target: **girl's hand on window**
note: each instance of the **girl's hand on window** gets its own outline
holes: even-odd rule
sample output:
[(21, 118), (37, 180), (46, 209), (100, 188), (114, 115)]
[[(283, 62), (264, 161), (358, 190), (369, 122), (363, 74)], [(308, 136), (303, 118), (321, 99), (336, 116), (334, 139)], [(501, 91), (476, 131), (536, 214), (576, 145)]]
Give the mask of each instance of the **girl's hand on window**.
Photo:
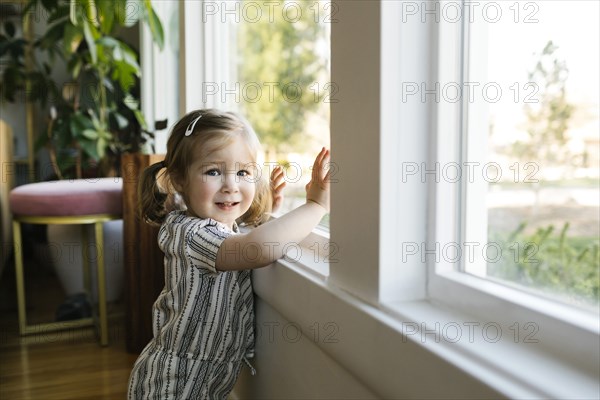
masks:
[(330, 184), (329, 180), (330, 176), (330, 170), (327, 169), (330, 157), (330, 150), (323, 148), (316, 158), (312, 168), (312, 174), (311, 181), (306, 185), (307, 201), (314, 202), (324, 207), (328, 213), (330, 209)]
[(278, 166), (273, 169), (270, 178), (270, 185), (273, 199), (272, 208), (272, 212), (275, 213), (280, 207), (283, 202), (284, 197), (283, 190), (286, 185), (284, 178), (284, 172), (282, 166)]
[[(306, 185), (307, 197), (306, 203), (283, 215), (242, 234), (228, 236), (222, 243), (218, 251), (215, 267), (219, 270), (237, 270), (258, 268), (263, 267), (284, 256), (285, 246), (270, 247), (273, 243), (298, 243), (305, 239), (319, 223), (329, 208), (329, 189), (330, 185), (329, 150), (323, 148), (315, 160), (312, 170), (311, 181)], [(243, 249), (250, 245), (259, 247), (258, 257), (249, 258), (239, 256), (239, 248)], [(271, 174), (271, 182), (275, 182), (274, 191), (281, 195), (283, 170)]]

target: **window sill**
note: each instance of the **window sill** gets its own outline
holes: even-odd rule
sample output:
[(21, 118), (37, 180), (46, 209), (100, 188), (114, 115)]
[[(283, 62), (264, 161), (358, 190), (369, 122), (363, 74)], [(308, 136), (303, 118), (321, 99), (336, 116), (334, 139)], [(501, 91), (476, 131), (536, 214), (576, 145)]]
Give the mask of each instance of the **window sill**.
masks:
[[(396, 303), (387, 305), (386, 310), (402, 321), (403, 335), (422, 344), (427, 349), (491, 388), (510, 398), (597, 398), (600, 394), (600, 387), (597, 380), (598, 372), (598, 363), (586, 367), (576, 360), (568, 359), (554, 352), (546, 346), (541, 338), (536, 335), (540, 330), (553, 329), (549, 326), (530, 321), (509, 325), (503, 324), (492, 319), (480, 319), (444, 306), (429, 302), (416, 302), (411, 304)], [(589, 349), (589, 355), (597, 351), (598, 343), (595, 350)], [(564, 337), (563, 341), (569, 341), (570, 337)]]
[[(474, 298), (480, 298), (484, 302), (484, 297), (498, 299), (500, 306), (496, 311), (504, 310), (508, 307), (519, 309), (523, 313), (538, 314), (555, 320), (568, 326), (596, 336), (600, 335), (600, 326), (596, 315), (592, 312), (587, 311), (556, 301), (493, 281), (468, 274), (455, 271), (437, 273), (438, 277), (434, 281), (440, 292), (437, 298), (448, 300), (452, 291), (459, 294), (450, 299), (454, 301), (458, 308), (470, 305)], [(434, 287), (432, 293), (438, 293)], [(469, 295), (465, 296), (465, 289)]]
[(600, 327), (597, 315), (580, 309), (474, 276), (454, 271), (448, 271), (430, 276), (429, 293), (434, 303), (444, 304), (462, 312), (476, 317), (480, 320), (494, 321), (503, 328), (509, 339), (520, 343), (522, 348), (529, 349), (533, 346), (524, 346), (523, 339), (527, 337), (536, 339), (537, 343), (534, 347), (536, 351), (550, 354), (561, 363), (597, 377), (600, 373)]
[[(324, 279), (329, 276), (329, 263), (338, 261), (336, 257), (337, 250), (330, 242), (329, 231), (319, 224), (304, 240), (299, 243), (282, 244), (287, 247), (286, 255), (280, 262), (293, 265), (310, 273), (321, 279)], [(244, 227), (240, 229), (243, 232), (250, 230), (250, 227)], [(282, 214), (274, 214), (271, 219), (276, 219)]]
[[(378, 309), (331, 284), (325, 275), (303, 260), (292, 262), (280, 260), (272, 266), (254, 271), (254, 285), (257, 296), (301, 328), (306, 337), (311, 337), (309, 328), (316, 323), (336, 323), (336, 341), (318, 341), (314, 343), (377, 394), (386, 398), (487, 398), (494, 397), (527, 398), (599, 398), (598, 362), (590, 359), (589, 355), (597, 351), (598, 343), (588, 352), (587, 363), (580, 363), (546, 347), (541, 334), (537, 344), (524, 328), (527, 321), (519, 321), (519, 328), (488, 320), (474, 318), (433, 302), (423, 301), (390, 303)], [(554, 326), (540, 323), (538, 331), (551, 330)], [(498, 327), (503, 333), (497, 338)], [(564, 337), (563, 342), (574, 338)]]

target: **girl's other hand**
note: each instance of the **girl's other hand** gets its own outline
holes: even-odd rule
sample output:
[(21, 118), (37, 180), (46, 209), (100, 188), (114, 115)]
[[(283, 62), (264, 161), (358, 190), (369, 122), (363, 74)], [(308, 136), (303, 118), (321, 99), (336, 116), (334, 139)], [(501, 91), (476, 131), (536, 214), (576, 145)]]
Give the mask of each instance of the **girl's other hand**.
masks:
[(329, 180), (330, 176), (330, 169), (325, 170), (329, 163), (330, 157), (330, 151), (323, 147), (321, 151), (317, 156), (313, 165), (311, 180), (306, 186), (307, 197), (307, 201), (315, 202), (325, 208), (328, 213), (330, 209), (330, 184)]
[(284, 197), (283, 190), (286, 185), (284, 178), (284, 174), (283, 167), (277, 165), (273, 170), (270, 177), (270, 184), (272, 195), (273, 200), (272, 207), (272, 212), (275, 213), (280, 207), (283, 202)]

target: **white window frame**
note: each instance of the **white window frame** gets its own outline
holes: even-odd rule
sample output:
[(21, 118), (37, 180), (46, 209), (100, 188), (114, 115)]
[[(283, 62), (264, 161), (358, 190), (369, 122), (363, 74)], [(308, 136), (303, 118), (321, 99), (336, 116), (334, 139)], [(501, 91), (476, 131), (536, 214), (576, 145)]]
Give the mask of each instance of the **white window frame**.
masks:
[[(154, 1), (152, 5), (162, 22), (165, 38), (164, 47), (162, 52), (153, 40), (148, 24), (139, 24), (140, 39), (141, 75), (141, 106), (149, 131), (154, 132), (154, 153), (161, 154), (166, 153), (166, 145), (170, 128), (180, 117), (180, 105), (178, 101), (169, 101), (169, 99), (178, 99), (180, 90), (179, 73), (179, 45), (178, 38), (180, 34), (177, 30), (179, 18), (179, 4), (174, 2)], [(155, 122), (166, 120), (168, 125), (165, 129), (155, 130)], [(146, 152), (152, 152), (147, 147)]]
[[(235, 10), (235, 1), (222, 1), (200, 0), (180, 2), (180, 24), (182, 53), (180, 74), (181, 90), (180, 104), (183, 115), (193, 110), (205, 108), (214, 108), (237, 107), (236, 101), (232, 102), (228, 100), (233, 95), (226, 90), (231, 90), (235, 82), (236, 78), (232, 65), (230, 49), (232, 45), (229, 24), (226, 19), (226, 14), (220, 9)], [(239, 91), (234, 96), (239, 95)]]
[[(487, 237), (487, 214), (484, 201), (480, 201), (480, 206), (472, 208), (474, 198), (487, 191), (487, 184), (478, 181), (468, 191), (461, 186), (442, 179), (433, 189), (434, 206), (430, 210), (433, 227), (427, 248), (442, 247), (449, 243), (457, 243), (463, 252), (460, 260), (453, 262), (442, 256), (437, 263), (433, 258), (428, 259), (428, 295), (432, 302), (441, 303), (485, 321), (491, 321), (509, 329), (516, 323), (522, 324), (533, 323), (538, 330), (535, 336), (539, 346), (556, 355), (558, 360), (576, 370), (597, 373), (598, 365), (593, 360), (598, 360), (600, 328), (598, 318), (587, 311), (472, 275), (460, 271), (460, 264), (467, 256), (465, 243), (477, 242), (478, 238)], [(482, 146), (473, 138), (468, 138), (467, 126), (481, 132), (487, 132), (486, 112), (486, 104), (471, 103), (465, 107), (467, 97), (463, 95), (463, 102), (451, 103), (440, 100), (437, 111), (438, 124), (434, 143), (436, 154), (432, 162), (464, 165), (465, 161), (461, 156), (469, 146)], [(480, 60), (486, 56), (472, 57), (469, 64), (467, 54), (457, 57), (461, 53), (462, 31), (460, 24), (450, 23), (442, 19), (436, 29), (439, 42), (439, 55), (436, 81), (443, 85), (447, 82), (464, 82), (466, 76), (470, 76), (468, 81), (485, 81), (485, 77), (474, 77), (461, 67), (467, 65), (476, 71), (485, 70)], [(545, 377), (548, 391), (558, 390), (550, 374)], [(471, 238), (455, 228), (464, 222), (466, 230), (477, 231)], [(467, 40), (485, 41), (484, 29), (478, 29), (479, 34), (476, 38), (467, 36)], [(464, 53), (474, 46), (479, 49), (487, 47), (481, 43), (477, 44), (472, 43), (465, 44)], [(473, 220), (478, 220), (485, 230), (473, 229)], [(468, 158), (484, 165), (485, 159)], [(473, 213), (472, 219), (463, 217), (466, 212)], [(470, 203), (467, 211), (461, 198)], [(485, 262), (476, 258), (474, 262)], [(472, 149), (469, 154), (477, 153)], [(477, 251), (482, 249), (481, 242)], [(528, 346), (521, 344), (524, 350)]]

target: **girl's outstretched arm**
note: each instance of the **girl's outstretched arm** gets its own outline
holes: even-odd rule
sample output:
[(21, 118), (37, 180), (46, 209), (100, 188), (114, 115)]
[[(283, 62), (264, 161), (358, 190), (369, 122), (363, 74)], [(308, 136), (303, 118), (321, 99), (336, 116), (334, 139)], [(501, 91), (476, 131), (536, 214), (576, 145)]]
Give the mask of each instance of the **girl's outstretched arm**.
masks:
[(329, 210), (329, 185), (330, 171), (325, 171), (330, 157), (329, 150), (323, 148), (315, 160), (312, 171), (311, 181), (306, 185), (307, 199), (305, 204), (274, 220), (261, 225), (246, 234), (230, 236), (222, 242), (217, 254), (216, 269), (221, 270), (237, 270), (258, 268), (266, 266), (284, 256), (283, 251), (287, 243), (298, 243), (308, 236)]

